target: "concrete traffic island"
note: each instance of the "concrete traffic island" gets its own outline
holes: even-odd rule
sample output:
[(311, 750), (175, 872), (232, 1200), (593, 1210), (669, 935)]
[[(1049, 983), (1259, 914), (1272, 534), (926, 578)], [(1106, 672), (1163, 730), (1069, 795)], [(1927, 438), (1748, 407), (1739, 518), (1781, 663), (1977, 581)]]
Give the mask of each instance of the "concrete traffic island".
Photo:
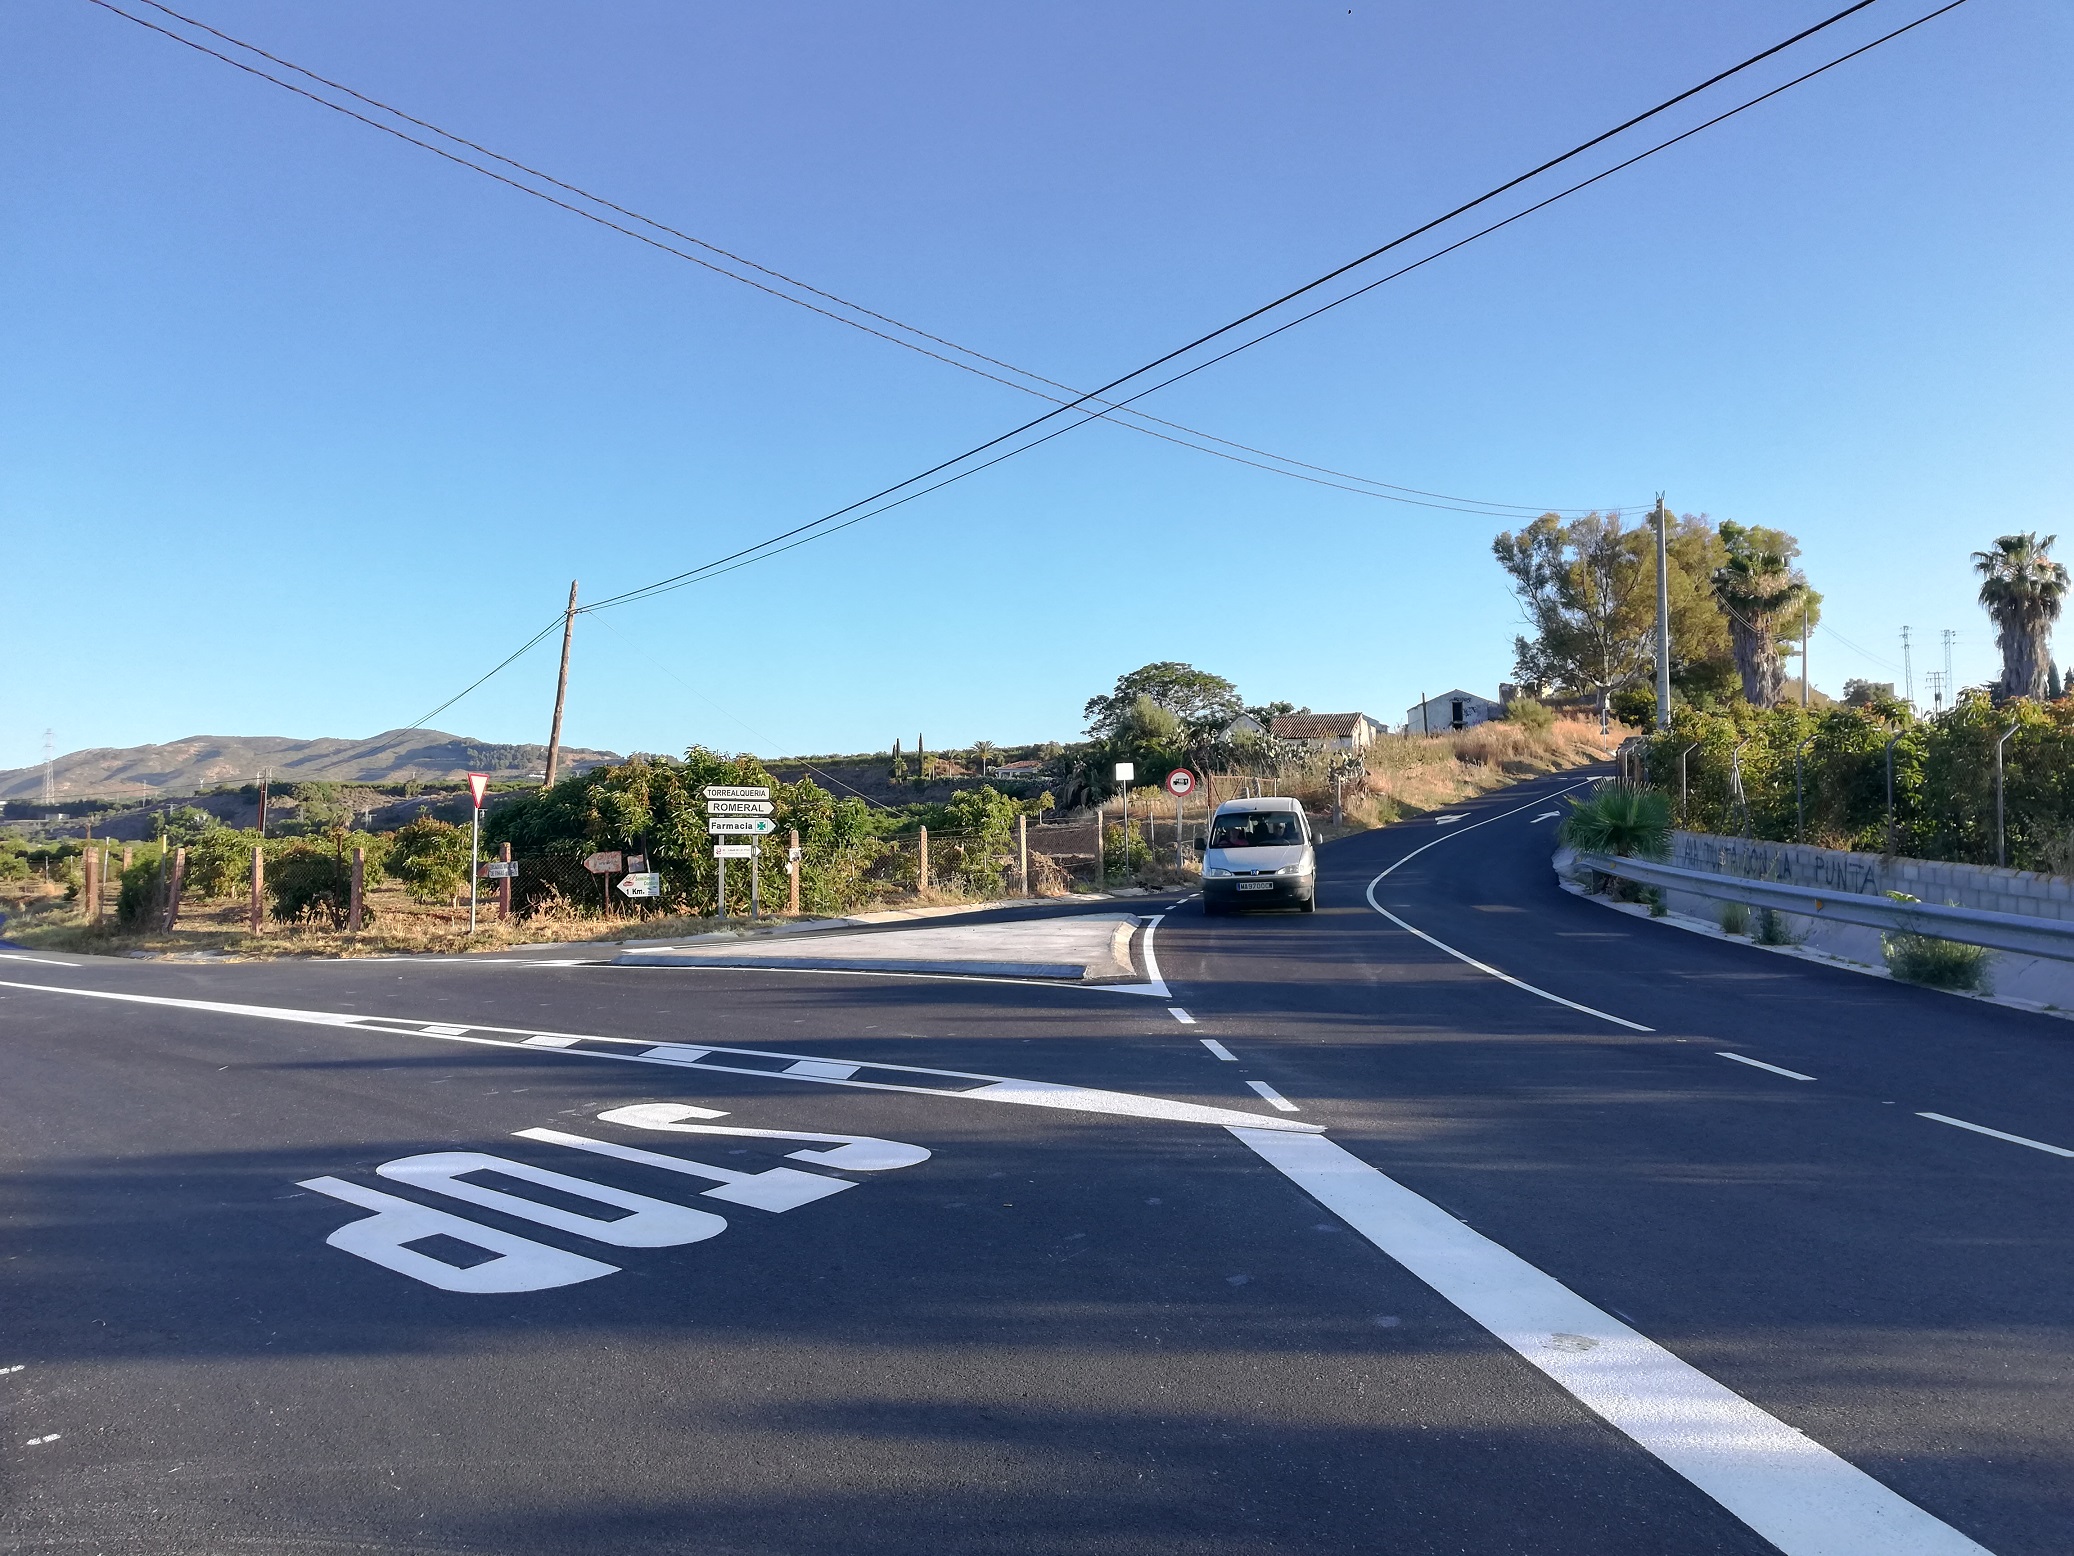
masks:
[(644, 947), (619, 954), (612, 965), (896, 972), (1021, 978), (1083, 983), (1137, 982), (1143, 976), (1132, 963), (1130, 941), (1141, 921), (1131, 914), (1105, 913), (1006, 922), (839, 930), (775, 939)]

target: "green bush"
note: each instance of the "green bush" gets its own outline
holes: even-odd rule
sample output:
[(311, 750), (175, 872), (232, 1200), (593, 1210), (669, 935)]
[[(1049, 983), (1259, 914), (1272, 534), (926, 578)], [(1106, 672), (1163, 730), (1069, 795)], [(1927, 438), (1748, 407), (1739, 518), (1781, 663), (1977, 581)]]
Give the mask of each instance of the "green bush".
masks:
[(162, 906), (159, 877), (160, 865), (158, 858), (135, 861), (128, 869), (121, 871), (117, 907), (118, 924), (129, 927), (147, 927), (152, 925), (153, 916)]
[(1561, 840), (1581, 852), (1659, 859), (1669, 856), (1670, 806), (1667, 796), (1648, 787), (1619, 782), (1605, 782), (1582, 800), (1573, 799), (1561, 825)]
[(1985, 993), (1989, 992), (1991, 952), (1986, 948), (1914, 933), (1883, 934), (1881, 942), (1883, 958), (1892, 975), (1898, 979), (1937, 988)]
[(1755, 918), (1754, 938), (1758, 944), (1769, 946), (1782, 946), (1798, 944), (1798, 938), (1792, 934), (1785, 915), (1771, 908), (1758, 908)]
[(220, 826), (204, 832), (187, 846), (183, 893), (199, 898), (211, 899), (237, 895), (249, 889), (251, 852), (262, 841), (257, 830), (244, 831)]
[(1747, 905), (1738, 901), (1726, 900), (1719, 903), (1717, 916), (1722, 930), (1731, 935), (1748, 935), (1750, 928), (1750, 913)]
[[(274, 919), (284, 922), (318, 922), (338, 930), (346, 925), (350, 908), (352, 866), (350, 859), (338, 851), (298, 840), (275, 852), (270, 851), (266, 866), (266, 889)], [(372, 916), (363, 907), (363, 921)]]
[(471, 857), (470, 830), (429, 817), (420, 817), (397, 830), (382, 866), (388, 874), (404, 882), (411, 895), (421, 901), (452, 904), (468, 889)]
[(1545, 704), (1529, 698), (1515, 698), (1504, 705), (1505, 720), (1516, 724), (1531, 734), (1544, 735), (1551, 731), (1555, 722), (1555, 711)]

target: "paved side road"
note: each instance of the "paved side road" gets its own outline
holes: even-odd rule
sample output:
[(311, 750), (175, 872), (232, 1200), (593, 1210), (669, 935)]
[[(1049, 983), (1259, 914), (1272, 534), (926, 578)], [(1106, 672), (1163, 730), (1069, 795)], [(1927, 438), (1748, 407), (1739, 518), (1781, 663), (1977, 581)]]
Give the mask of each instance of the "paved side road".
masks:
[[(0, 1147), (6, 1151), (0, 1550), (141, 1552), (1683, 1551), (2064, 1551), (2070, 1514), (2064, 1329), (2065, 1171), (2074, 1162), (1914, 1117), (1919, 1096), (1866, 1097), (1850, 1075), (1881, 1072), (1976, 1112), (2026, 1087), (1924, 1068), (1936, 1043), (1903, 1030), (1960, 1003), (1858, 980), (1825, 1003), (1746, 975), (1847, 978), (1626, 920), (1552, 890), (1542, 784), (1465, 807), (1459, 833), (1383, 878), (1377, 903), (1466, 956), (1630, 1024), (1622, 1027), (1503, 982), (1392, 923), (1366, 901), (1369, 880), (1447, 830), (1428, 822), (1329, 846), (1321, 913), (1205, 921), (1185, 902), (1154, 931), (1166, 992), (795, 971), (396, 963), (198, 967), (0, 963)], [(2057, 1026), (1967, 1006), (2042, 1091), (2064, 1095)], [(1801, 1082), (1714, 1056), (1740, 1050), (1819, 1077)], [(1854, 1038), (1834, 1010), (1893, 1000)]]

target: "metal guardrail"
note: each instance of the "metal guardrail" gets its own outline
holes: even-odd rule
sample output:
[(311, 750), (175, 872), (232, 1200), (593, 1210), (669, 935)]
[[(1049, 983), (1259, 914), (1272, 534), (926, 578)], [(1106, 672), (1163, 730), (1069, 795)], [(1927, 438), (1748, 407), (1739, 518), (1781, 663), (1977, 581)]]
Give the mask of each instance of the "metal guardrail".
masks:
[(1916, 933), (2008, 952), (2074, 961), (2074, 922), (1979, 909), (1896, 901), (1889, 898), (1837, 892), (1684, 868), (1636, 858), (1580, 853), (1576, 857), (1577, 866), (1644, 885), (1688, 892), (1825, 921), (1849, 923), (1896, 933)]

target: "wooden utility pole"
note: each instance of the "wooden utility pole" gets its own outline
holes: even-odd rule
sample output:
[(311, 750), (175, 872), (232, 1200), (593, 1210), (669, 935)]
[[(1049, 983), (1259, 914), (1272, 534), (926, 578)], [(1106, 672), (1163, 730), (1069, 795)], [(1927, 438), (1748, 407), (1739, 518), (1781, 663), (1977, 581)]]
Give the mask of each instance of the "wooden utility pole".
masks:
[(557, 779), (574, 618), (578, 595), (578, 581), (572, 580), (565, 616), (558, 680), (551, 725), (550, 738), (544, 771), (544, 787), (551, 787)]
[(1804, 711), (1810, 707), (1810, 687), (1808, 654), (1811, 633), (1809, 604), (1804, 596), (1803, 605), (1802, 671), (1801, 703)]
[(356, 847), (353, 851), (349, 896), (347, 930), (352, 933), (360, 933), (364, 915), (365, 853), (364, 847)]
[(928, 829), (924, 826), (919, 829), (919, 890), (925, 893), (929, 890), (930, 868)]
[(1026, 812), (1017, 817), (1019, 874), (1019, 893), (1026, 898), (1029, 894), (1029, 860), (1027, 830), (1028, 816)]
[(265, 920), (263, 891), (264, 887), (264, 854), (262, 846), (255, 846), (252, 851), (250, 874), (250, 906), (249, 919), (251, 932), (256, 935), (263, 933)]
[[(512, 910), (513, 878), (508, 873), (499, 880), (499, 903), (498, 908), (500, 921), (508, 920)], [(507, 841), (500, 845), (500, 861), (508, 865), (512, 859), (512, 844)]]

